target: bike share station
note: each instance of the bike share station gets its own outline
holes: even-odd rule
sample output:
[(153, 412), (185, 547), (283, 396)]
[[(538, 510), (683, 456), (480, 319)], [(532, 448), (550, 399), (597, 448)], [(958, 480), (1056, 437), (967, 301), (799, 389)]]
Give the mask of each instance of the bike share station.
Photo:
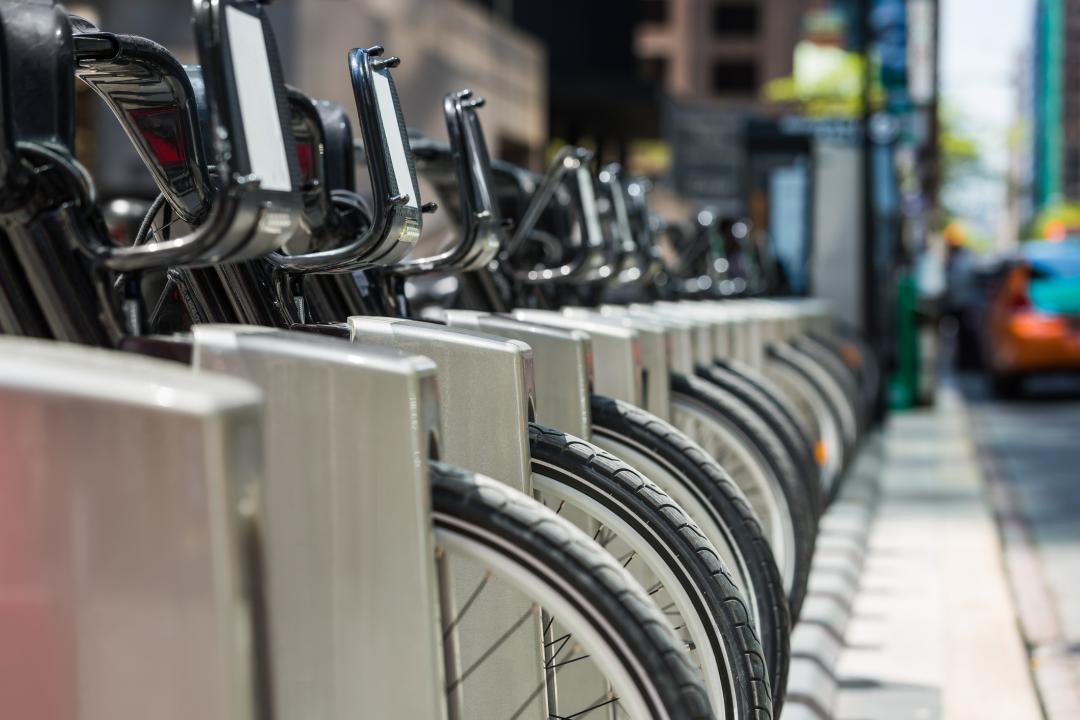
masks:
[[(870, 346), (821, 299), (772, 299), (746, 236), (718, 217), (664, 220), (649, 210), (649, 182), (567, 146), (541, 175), (489, 156), (481, 126), (483, 100), (464, 90), (443, 98), (446, 140), (408, 134), (391, 73), (402, 60), (376, 46), (351, 50), (339, 70), (352, 80), (359, 127), (342, 107), (286, 86), (263, 5), (245, 0), (194, 0), (191, 11), (199, 64), (186, 66), (151, 39), (108, 32), (45, 1), (0, 4), (0, 356), (0, 538), (0, 623), (3, 717), (100, 719), (429, 718), (460, 720), (523, 718), (830, 718), (839, 658), (874, 514), (880, 455), (873, 414), (883, 378)], [(105, 224), (90, 175), (74, 160), (74, 83), (86, 83), (120, 123), (161, 192), (133, 237), (119, 243)], [(437, 211), (453, 220), (455, 241), (434, 256), (416, 256), (426, 214)], [(437, 189), (438, 205), (420, 199), (418, 177)], [(366, 173), (371, 193), (357, 191), (356, 172)], [(663, 243), (676, 249), (676, 265), (660, 257)]]

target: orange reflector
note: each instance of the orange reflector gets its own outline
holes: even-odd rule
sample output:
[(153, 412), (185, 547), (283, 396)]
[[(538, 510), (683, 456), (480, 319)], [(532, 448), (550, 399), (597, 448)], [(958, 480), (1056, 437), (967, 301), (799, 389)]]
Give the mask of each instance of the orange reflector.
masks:
[(862, 356), (858, 347), (851, 343), (843, 343), (841, 346), (841, 355), (845, 363), (852, 368), (858, 368), (861, 362)]
[(814, 456), (819, 466), (823, 466), (826, 462), (827, 454), (825, 446), (823, 441), (819, 440), (814, 444)]

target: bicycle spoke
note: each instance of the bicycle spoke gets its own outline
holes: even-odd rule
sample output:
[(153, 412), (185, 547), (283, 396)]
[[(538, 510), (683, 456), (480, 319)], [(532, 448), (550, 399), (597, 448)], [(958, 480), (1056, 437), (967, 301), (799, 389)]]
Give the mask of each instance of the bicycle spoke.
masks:
[(549, 643), (544, 644), (547, 648), (556, 643), (560, 643), (558, 650), (554, 651), (551, 656), (552, 661), (563, 650), (572, 637), (571, 634), (567, 633), (559, 638), (557, 638)]
[(546, 683), (542, 682), (535, 688), (509, 719), (510, 720), (517, 720), (526, 709), (528, 709), (537, 696), (545, 689)]
[(570, 715), (565, 716), (561, 715), (555, 715), (549, 716), (549, 720), (573, 720), (593, 711), (618, 702), (619, 697), (612, 697), (606, 700), (601, 699), (605, 696), (601, 696), (596, 703), (580, 711)]
[[(617, 533), (610, 531), (605, 535), (604, 532), (606, 528), (603, 523), (600, 523), (592, 539), (597, 542), (602, 547), (606, 547), (618, 537)], [(599, 538), (603, 535), (603, 539)]]
[(550, 670), (551, 670), (571, 664), (591, 657), (590, 655), (581, 655), (583, 656), (573, 657), (572, 658), (553, 665), (549, 665), (544, 668)]
[(534, 613), (538, 609), (535, 604), (524, 614), (486, 650), (485, 650), (477, 660), (457, 678), (447, 685), (447, 692), (452, 692), (462, 683), (512, 636)]
[(486, 587), (492, 576), (490, 571), (486, 571), (477, 586), (468, 598), (456, 616), (444, 629), (444, 640), (448, 637), (454, 628), (460, 623), (464, 616), (472, 606), (484, 588)]

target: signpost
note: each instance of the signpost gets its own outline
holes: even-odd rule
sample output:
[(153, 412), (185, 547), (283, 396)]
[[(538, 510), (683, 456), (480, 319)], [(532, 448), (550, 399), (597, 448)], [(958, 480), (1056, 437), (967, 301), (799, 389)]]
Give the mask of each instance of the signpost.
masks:
[(708, 205), (721, 215), (740, 216), (746, 212), (743, 192), (746, 167), (745, 136), (747, 120), (744, 114), (714, 107), (681, 105), (671, 101), (665, 111), (665, 134), (670, 145), (672, 154), (671, 176), (674, 187), (679, 194), (700, 205)]

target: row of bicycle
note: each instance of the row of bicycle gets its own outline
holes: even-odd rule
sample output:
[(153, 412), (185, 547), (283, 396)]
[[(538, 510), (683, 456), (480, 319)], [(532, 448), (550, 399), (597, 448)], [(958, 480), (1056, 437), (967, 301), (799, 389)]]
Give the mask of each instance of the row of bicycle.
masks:
[[(408, 134), (390, 71), (401, 62), (376, 46), (347, 54), (361, 138), (343, 108), (286, 86), (263, 5), (249, 0), (193, 0), (198, 66), (182, 66), (168, 50), (145, 38), (106, 32), (48, 2), (10, 0), (0, 6), (0, 326), (0, 522), (0, 666), (0, 709), (12, 717), (101, 718), (759, 718), (779, 717), (786, 682), (790, 629), (804, 599), (818, 522), (870, 422), (880, 382), (872, 351), (818, 301), (720, 297), (768, 287), (768, 255), (730, 226), (665, 222), (649, 210), (648, 183), (565, 147), (541, 176), (488, 156), (479, 117), (482, 101), (465, 90), (443, 98), (448, 142)], [(122, 213), (97, 201), (92, 176), (74, 159), (74, 81), (87, 83), (118, 119), (160, 191), (132, 232)], [(435, 188), (453, 234), (445, 244), (423, 256), (421, 180)], [(356, 168), (365, 168), (369, 187), (357, 192)]]

